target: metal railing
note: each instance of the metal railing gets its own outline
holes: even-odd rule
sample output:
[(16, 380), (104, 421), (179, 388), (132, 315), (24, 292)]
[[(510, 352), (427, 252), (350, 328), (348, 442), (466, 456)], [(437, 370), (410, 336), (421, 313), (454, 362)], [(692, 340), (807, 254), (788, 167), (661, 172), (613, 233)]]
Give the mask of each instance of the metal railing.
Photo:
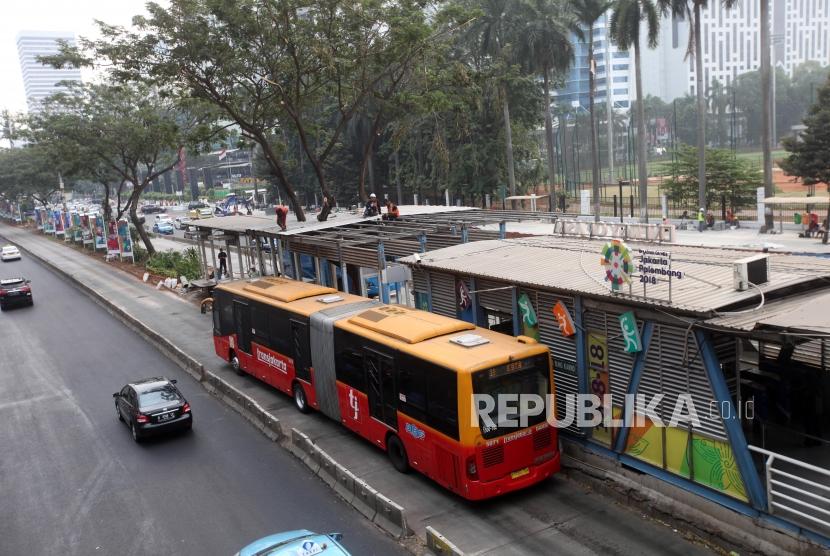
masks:
[[(781, 511), (805, 520), (809, 523), (811, 529), (816, 529), (816, 525), (820, 526), (825, 534), (830, 528), (830, 471), (805, 462), (750, 445), (749, 450), (764, 456), (765, 481), (769, 514), (775, 515)], [(824, 483), (799, 476), (805, 472), (816, 475), (826, 482)], [(777, 461), (791, 468), (789, 472), (774, 466)]]

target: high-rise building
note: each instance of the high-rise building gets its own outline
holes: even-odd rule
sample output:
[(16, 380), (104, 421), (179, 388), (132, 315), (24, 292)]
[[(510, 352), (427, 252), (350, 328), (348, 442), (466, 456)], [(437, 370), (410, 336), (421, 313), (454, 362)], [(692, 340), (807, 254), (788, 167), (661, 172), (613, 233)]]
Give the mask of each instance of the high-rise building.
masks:
[(59, 48), (58, 40), (62, 40), (71, 45), (75, 45), (75, 34), (70, 32), (54, 32), (26, 31), (19, 34), (17, 38), (17, 46), (29, 113), (39, 111), (42, 101), (47, 97), (66, 88), (58, 83), (65, 81), (81, 81), (81, 74), (79, 69), (57, 69), (42, 64), (37, 60), (38, 56), (58, 54)]
[[(758, 2), (742, 1), (731, 9), (727, 9), (719, 2), (710, 2), (701, 14), (704, 83), (709, 87), (715, 78), (725, 85), (743, 73), (760, 68), (761, 53), (760, 30), (760, 7)], [(795, 67), (808, 60), (815, 60), (825, 65), (830, 63), (830, 2), (826, 0), (771, 0), (770, 18), (771, 40), (773, 48), (772, 62), (791, 75)], [(687, 61), (688, 68), (687, 91), (694, 94), (696, 76), (694, 61), (691, 57)]]

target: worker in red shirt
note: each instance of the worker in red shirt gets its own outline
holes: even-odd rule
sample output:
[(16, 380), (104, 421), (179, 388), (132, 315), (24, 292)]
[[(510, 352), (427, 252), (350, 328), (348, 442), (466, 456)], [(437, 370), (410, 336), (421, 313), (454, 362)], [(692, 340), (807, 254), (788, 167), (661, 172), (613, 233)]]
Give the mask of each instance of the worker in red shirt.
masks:
[(275, 209), (278, 227), (279, 226), (283, 232), (287, 230), (287, 223), (288, 207), (284, 205), (278, 205)]
[(394, 221), (399, 219), (400, 213), (398, 208), (390, 199), (386, 199), (386, 203), (387, 213), (382, 217), (386, 220)]

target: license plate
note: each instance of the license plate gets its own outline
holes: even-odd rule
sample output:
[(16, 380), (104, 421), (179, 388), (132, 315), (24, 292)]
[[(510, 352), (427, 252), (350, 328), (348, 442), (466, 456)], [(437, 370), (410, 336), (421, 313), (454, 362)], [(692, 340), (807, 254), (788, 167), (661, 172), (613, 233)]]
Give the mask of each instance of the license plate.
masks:
[(158, 416), (158, 421), (161, 422), (170, 420), (174, 418), (174, 413), (166, 413)]
[(527, 467), (520, 470), (511, 473), (511, 477), (512, 479), (516, 479), (526, 475), (530, 473), (529, 467)]

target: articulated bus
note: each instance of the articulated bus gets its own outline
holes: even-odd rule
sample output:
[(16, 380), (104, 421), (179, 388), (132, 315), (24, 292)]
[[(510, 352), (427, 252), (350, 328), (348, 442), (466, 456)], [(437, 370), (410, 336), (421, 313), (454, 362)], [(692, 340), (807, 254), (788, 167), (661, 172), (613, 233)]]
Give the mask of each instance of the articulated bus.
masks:
[(276, 277), (224, 283), (214, 289), (213, 315), (215, 352), (240, 373), (248, 373), (291, 396), (300, 412), (319, 411), (386, 451), (395, 469), (405, 473), (412, 467), (462, 497), (473, 500), (484, 499), (528, 487), (559, 471), (560, 459), (557, 430), (549, 424), (544, 411), (537, 415), (525, 414), (524, 427), (504, 420), (484, 421), (474, 407), (474, 394), (494, 396), (523, 394), (550, 395), (554, 389), (549, 349), (529, 338), (507, 336), (465, 322), (402, 306), (385, 304), (318, 285)]

